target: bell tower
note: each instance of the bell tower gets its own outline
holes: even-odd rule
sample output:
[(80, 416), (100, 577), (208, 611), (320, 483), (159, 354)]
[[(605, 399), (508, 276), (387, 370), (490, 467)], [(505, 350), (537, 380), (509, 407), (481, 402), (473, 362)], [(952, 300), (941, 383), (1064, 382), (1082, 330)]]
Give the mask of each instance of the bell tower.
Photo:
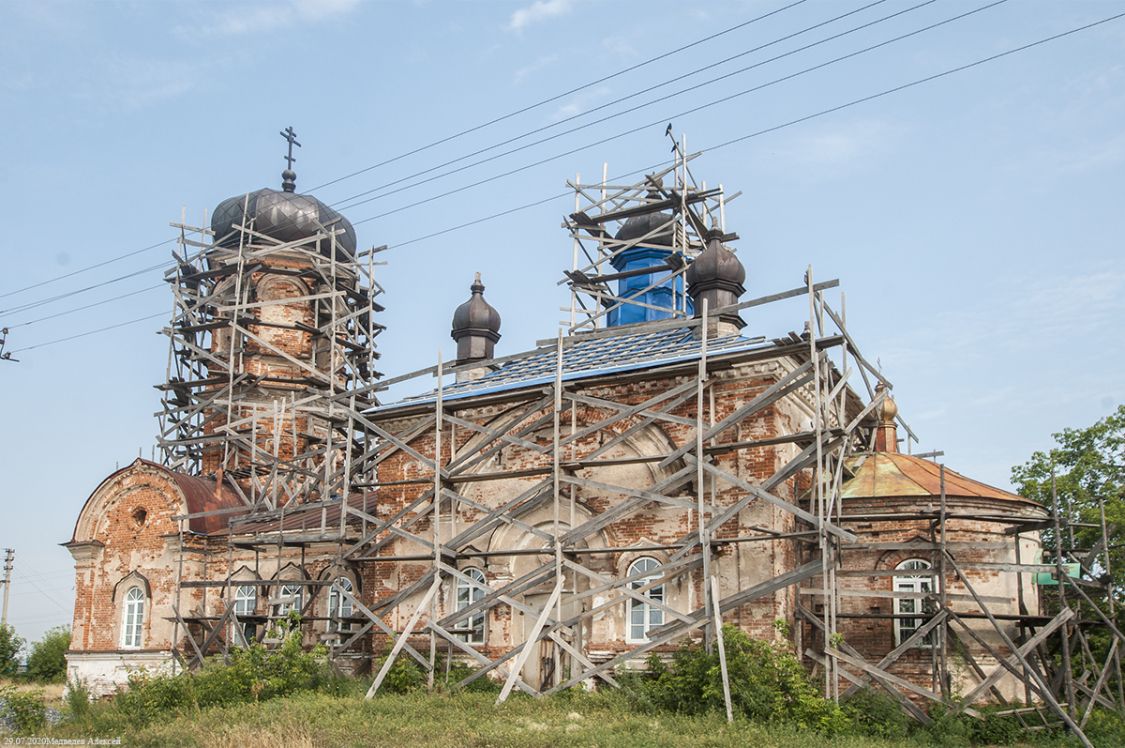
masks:
[(181, 227), (181, 251), (176, 253), (177, 267), (167, 275), (173, 289), (174, 313), (165, 333), (170, 339), (169, 371), (162, 404), (160, 445), (165, 464), (184, 473), (232, 477), (249, 503), (273, 506), (347, 494), (361, 471), (364, 437), (361, 412), (374, 404), (375, 337), (383, 328), (374, 318), (383, 308), (374, 300), (380, 289), (372, 277), (372, 251), (358, 252), (355, 229), (347, 219), (313, 196), (297, 194), (293, 147), (301, 147), (291, 126), (280, 133), (288, 144), (281, 190), (265, 188), (227, 198), (215, 207), (209, 229), (196, 229), (207, 241), (190, 240), (188, 227)]

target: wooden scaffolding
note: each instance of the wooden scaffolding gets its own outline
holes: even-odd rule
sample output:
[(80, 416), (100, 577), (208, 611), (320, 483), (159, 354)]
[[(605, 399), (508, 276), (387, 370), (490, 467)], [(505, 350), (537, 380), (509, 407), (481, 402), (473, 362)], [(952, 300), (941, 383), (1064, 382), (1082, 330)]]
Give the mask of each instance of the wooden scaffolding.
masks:
[[(256, 574), (251, 582), (269, 590), (269, 615), (239, 616), (231, 596), (233, 561), (238, 550), (282, 556), (311, 549), (326, 566), (389, 569), (400, 563), (425, 564), (425, 572), (384, 596), (347, 588), (334, 578), (300, 581), (305, 625), (334, 620), (333, 656), (365, 652), (377, 661), (368, 696), (377, 693), (397, 659), (407, 656), (435, 678), (441, 651), (472, 666), (462, 685), (487, 676), (503, 682), (499, 703), (517, 689), (535, 697), (580, 685), (616, 684), (615, 672), (653, 651), (697, 636), (718, 653), (726, 686), (723, 621), (748, 604), (788, 589), (796, 601), (793, 644), (822, 678), (825, 695), (836, 700), (873, 683), (919, 720), (929, 719), (919, 703), (934, 702), (973, 714), (980, 699), (1005, 700), (995, 684), (1009, 673), (1023, 685), (1025, 705), (1007, 711), (1030, 727), (1061, 721), (1088, 746), (1082, 730), (1095, 707), (1123, 708), (1120, 654), (1125, 638), (1116, 626), (1106, 543), (1084, 553), (1061, 541), (1053, 563), (1020, 558), (1020, 536), (1046, 529), (1067, 538), (1067, 514), (1052, 506), (1044, 520), (982, 515), (972, 519), (1001, 526), (1015, 545), (1015, 561), (989, 570), (1016, 578), (1020, 611), (994, 614), (946, 529), (964, 517), (947, 512), (943, 477), (939, 508), (902, 515), (852, 517), (840, 494), (845, 480), (874, 449), (876, 417), (892, 385), (862, 353), (847, 326), (842, 300), (837, 309), (826, 297), (838, 281), (814, 282), (811, 266), (797, 288), (690, 316), (684, 301), (676, 298), (665, 321), (645, 324), (644, 331), (695, 330), (695, 350), (688, 359), (657, 364), (641, 398), (592, 393), (590, 377), (568, 378), (567, 352), (584, 343), (634, 334), (637, 328), (603, 328), (606, 312), (630, 301), (614, 293), (604, 264), (629, 244), (613, 238), (607, 226), (647, 212), (672, 210), (678, 254), (657, 282), (680, 276), (709, 226), (722, 225), (726, 197), (691, 178), (685, 147), (678, 145), (675, 166), (628, 186), (574, 184), (576, 209), (566, 222), (576, 249), (565, 281), (573, 291), (567, 333), (520, 354), (451, 365), (444, 363), (375, 383), (372, 351), (342, 347), (320, 388), (287, 404), (331, 424), (332, 440), (286, 460), (256, 448), (254, 418), (229, 419), (220, 432), (201, 427), (198, 414), (217, 405), (235, 412), (236, 367), (214, 356), (201, 337), (221, 325), (250, 340), (261, 340), (244, 316), (253, 303), (238, 292), (214, 299), (221, 280), (272, 253), (291, 250), (246, 230), (247, 242), (208, 261), (209, 242), (183, 238), (185, 252), (174, 279), (176, 298), (162, 442), (167, 465), (197, 470), (202, 447), (214, 441), (239, 445), (262, 461), (240, 466), (252, 487), (220, 540), (180, 539), (183, 553), (210, 557), (211, 581), (183, 581), (181, 587), (218, 590), (205, 615), (181, 616), (187, 646), (180, 660), (193, 668), (209, 653), (231, 646), (230, 623), (275, 621), (284, 579)], [(859, 522), (925, 522), (929, 537), (911, 541), (910, 550), (931, 558), (932, 587), (923, 593), (890, 593), (924, 602), (921, 625), (889, 654), (874, 662), (840, 635), (842, 620), (893, 616), (851, 612), (843, 602), (855, 594), (840, 579), (888, 575), (887, 571), (849, 567), (847, 560), (874, 545), (853, 527)], [(655, 506), (681, 512), (687, 532), (658, 548), (667, 560), (655, 571), (615, 576), (593, 568), (590, 558), (639, 550), (589, 542), (603, 528)], [(450, 376), (495, 369), (536, 358), (553, 358), (553, 374), (518, 389), (492, 421), (471, 420), (447, 394)], [(328, 289), (320, 337), (350, 339), (361, 320), (367, 343), (376, 335), (373, 283), (358, 294), (355, 275), (318, 251), (310, 261)], [(807, 307), (803, 333), (756, 341), (733, 354), (708, 339), (716, 316), (793, 299)], [(593, 481), (590, 471), (622, 464), (612, 451), (630, 435), (654, 423), (675, 423), (685, 436), (662, 452), (628, 459), (668, 470), (664, 479), (647, 487)], [(634, 601), (661, 608), (665, 623), (611, 656), (592, 657), (582, 632), (594, 616)], [(716, 419), (714, 396), (719, 373), (738, 362), (781, 358), (796, 362), (789, 371), (733, 412)], [(759, 584), (731, 591), (720, 584), (730, 557), (722, 549), (764, 542), (789, 543), (796, 563)], [(797, 433), (755, 439), (744, 426), (773, 404), (799, 393), (812, 408), (811, 422)], [(518, 613), (531, 623), (524, 635), (497, 649), (471, 644), (464, 628), (472, 617)], [(492, 585), (464, 572), (462, 561), (496, 556), (530, 558), (526, 572)], [(437, 379), (433, 391), (410, 402), (411, 419), (376, 407), (375, 395), (389, 386)], [(933, 684), (929, 689), (891, 672), (896, 660), (931, 636)], [(729, 465), (781, 444), (793, 446), (791, 458), (762, 480), (748, 481)], [(784, 526), (731, 534), (725, 527), (747, 507), (764, 503), (785, 515)], [(466, 494), (473, 482), (526, 478), (528, 487), (488, 506)], [(645, 593), (675, 581), (700, 592), (688, 609), (674, 608)], [(1023, 593), (1026, 576), (1045, 573), (1057, 583), (1042, 597), (1048, 613), (1032, 614)], [(575, 493), (585, 488), (615, 497), (608, 507), (585, 520), (575, 516)], [(480, 550), (478, 540), (505, 525), (526, 535), (533, 544)], [(976, 685), (962, 696), (953, 692), (949, 662), (956, 657), (976, 674)], [(385, 479), (379, 466), (408, 455), (419, 473)], [(311, 614), (326, 595), (348, 602), (348, 616)], [(468, 605), (450, 606), (448, 592), (457, 584), (473, 592)], [(524, 457), (509, 470), (493, 458), (514, 448)], [(997, 665), (987, 673), (972, 650), (988, 652)], [(585, 406), (605, 416), (582, 424), (577, 414)], [(533, 525), (525, 518), (546, 509), (552, 521)], [(534, 680), (525, 674), (531, 657), (542, 663)], [(899, 417), (910, 443), (918, 440)], [(848, 386), (857, 374), (861, 393)]]

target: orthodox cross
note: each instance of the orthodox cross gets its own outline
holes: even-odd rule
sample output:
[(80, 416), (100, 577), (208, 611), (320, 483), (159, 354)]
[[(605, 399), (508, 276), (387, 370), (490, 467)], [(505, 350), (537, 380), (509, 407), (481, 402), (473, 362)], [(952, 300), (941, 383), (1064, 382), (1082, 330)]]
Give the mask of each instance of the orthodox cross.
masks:
[(287, 161), (289, 170), (292, 170), (293, 163), (296, 159), (293, 155), (293, 149), (294, 145), (301, 148), (301, 144), (296, 140), (296, 134), (292, 127), (291, 125), (279, 133), (285, 138), (288, 144), (288, 154), (284, 157)]

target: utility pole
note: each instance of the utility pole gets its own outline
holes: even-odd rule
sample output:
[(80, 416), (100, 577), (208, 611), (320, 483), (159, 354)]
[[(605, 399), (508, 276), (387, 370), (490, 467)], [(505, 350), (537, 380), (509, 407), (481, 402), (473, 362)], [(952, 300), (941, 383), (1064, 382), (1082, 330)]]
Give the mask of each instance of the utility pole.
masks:
[(14, 557), (15, 553), (14, 549), (8, 548), (5, 549), (4, 572), (4, 577), (3, 581), (4, 587), (2, 613), (0, 613), (0, 625), (7, 625), (9, 597), (11, 584), (11, 578), (14, 562)]

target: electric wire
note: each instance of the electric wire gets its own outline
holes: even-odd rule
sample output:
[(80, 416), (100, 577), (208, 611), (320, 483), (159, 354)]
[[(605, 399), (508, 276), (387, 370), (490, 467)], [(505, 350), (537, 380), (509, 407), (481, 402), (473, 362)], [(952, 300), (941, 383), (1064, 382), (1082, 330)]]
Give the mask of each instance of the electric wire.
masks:
[(782, 7), (758, 16), (664, 53), (653, 57), (569, 90), (466, 129), (428, 144), (316, 186), (311, 191), (322, 188), (376, 169), (474, 132), (554, 102), (578, 92), (621, 76), (678, 53), (682, 52), (803, 4), (806, 0), (797, 0)]
[(83, 293), (131, 278), (155, 270), (172, 266), (175, 262), (161, 262), (161, 263), (90, 285), (82, 288), (6, 309), (0, 310), (0, 314), (14, 314), (36, 308)]
[[(770, 133), (815, 119), (987, 64), (994, 61), (1121, 19), (1125, 16), (1125, 12), (1110, 16), (949, 69), (797, 118), (701, 149), (698, 153), (710, 153)], [(568, 196), (568, 191), (422, 236), (390, 245), (389, 248), (401, 247), (533, 207)], [(165, 315), (165, 311), (58, 339), (16, 349), (12, 353), (30, 350), (80, 338)], [(617, 179), (657, 168), (662, 164), (657, 164), (613, 178)]]
[[(469, 190), (642, 131), (668, 120), (672, 120), (692, 114), (878, 49), (962, 19), (1004, 3), (1009, 0), (995, 0), (990, 3), (790, 74), (698, 106), (553, 155), (407, 204), (354, 222), (353, 226), (362, 224), (392, 215)], [(495, 160), (657, 103), (801, 51), (931, 4), (937, 0), (927, 0), (922, 3), (864, 24), (762, 62), (692, 86), (580, 126), (458, 168), (385, 193), (357, 201), (341, 209), (346, 210)], [(132, 277), (139, 273), (130, 273), (72, 292), (11, 308), (0, 310), (0, 314), (14, 314)], [(158, 267), (171, 267), (172, 263), (161, 263)]]
[(8, 329), (14, 329), (31, 325), (44, 321), (64, 316), (126, 298), (157, 289), (166, 288), (167, 284), (161, 283), (143, 288), (84, 305), (34, 319), (19, 323), (7, 325)]
[[(554, 102), (585, 89), (611, 80), (718, 38), (803, 4), (809, 0), (796, 0), (779, 8), (731, 26), (681, 46), (629, 66), (610, 74), (531, 104), (402, 153), (395, 156), (312, 187), (305, 193), (311, 193), (323, 188), (355, 177), (425, 151)], [(160, 247), (173, 242), (175, 238), (170, 238), (93, 264), (16, 289), (0, 293), (0, 298), (11, 296), (71, 277)]]
[[(652, 128), (666, 121), (678, 119), (711, 108), (824, 68), (957, 21), (1008, 2), (1008, 0), (993, 0), (993, 2), (959, 14), (801, 70), (688, 109), (639, 125), (606, 137), (488, 177), (419, 200), (354, 222), (354, 226), (391, 215), (466, 191), (607, 143)], [(553, 139), (567, 133), (562, 133), (454, 170), (446, 175), (472, 167), (542, 142)], [(405, 189), (400, 189), (361, 200), (344, 207), (350, 209)], [(644, 104), (574, 129), (580, 129), (649, 105)], [(413, 186), (439, 178), (431, 177)]]
[(0, 293), (0, 299), (27, 291), (95, 269), (166, 245), (175, 241), (175, 236), (162, 241), (80, 268), (61, 275), (55, 276), (15, 290)]
[[(753, 53), (881, 4), (887, 0), (876, 1), (787, 35), (624, 96), (612, 100), (562, 119), (429, 168), (361, 192), (333, 203), (340, 210), (346, 210), (368, 201), (350, 202), (400, 183), (493, 150), (621, 103)], [(474, 163), (372, 198), (376, 199), (456, 173), (625, 115), (654, 104), (671, 99), (829, 42), (932, 4), (938, 0), (926, 0), (921, 3), (781, 54), (638, 105), (584, 124)]]

